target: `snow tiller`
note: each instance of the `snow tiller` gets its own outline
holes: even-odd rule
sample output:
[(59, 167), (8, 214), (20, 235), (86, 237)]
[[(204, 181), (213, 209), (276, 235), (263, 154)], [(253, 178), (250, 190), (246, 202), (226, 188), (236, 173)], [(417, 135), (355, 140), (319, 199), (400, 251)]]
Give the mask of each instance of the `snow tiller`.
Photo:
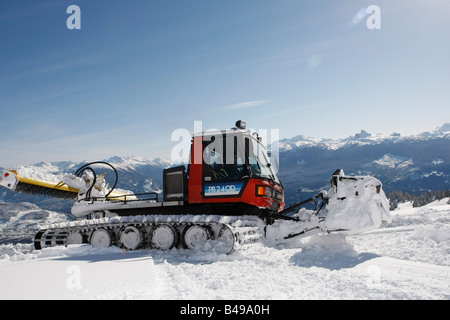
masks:
[[(59, 182), (44, 181), (30, 174), (22, 174), (20, 170), (4, 171), (0, 178), (0, 185), (14, 191), (71, 199), (75, 201), (71, 212), (80, 219), (68, 223), (49, 226), (36, 234), (33, 241), (36, 249), (64, 245), (89, 243), (95, 246), (119, 246), (129, 250), (148, 248), (163, 250), (179, 248), (215, 250), (221, 253), (229, 253), (237, 248), (265, 237), (277, 241), (284, 241), (288, 239), (314, 233), (358, 233), (381, 227), (390, 222), (389, 207), (380, 181), (370, 176), (346, 176), (342, 170), (336, 170), (331, 179), (331, 189), (285, 209), (283, 186), (276, 173), (265, 148), (257, 134), (246, 130), (245, 122), (238, 121), (234, 129), (193, 134), (189, 166), (177, 166), (163, 170), (163, 195), (152, 193), (137, 194), (115, 189), (118, 178), (117, 172), (112, 165), (102, 161), (86, 164), (72, 175), (68, 174)], [(96, 174), (95, 167), (108, 166), (116, 176), (112, 187), (105, 181), (104, 174)], [(317, 209), (313, 211), (299, 208), (312, 201), (317, 202)]]

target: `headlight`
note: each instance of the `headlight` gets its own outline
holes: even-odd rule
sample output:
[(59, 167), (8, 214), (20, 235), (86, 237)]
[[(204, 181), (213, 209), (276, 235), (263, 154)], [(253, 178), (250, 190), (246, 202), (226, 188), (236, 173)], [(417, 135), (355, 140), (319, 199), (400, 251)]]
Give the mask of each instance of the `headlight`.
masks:
[(278, 201), (284, 202), (284, 193), (281, 191), (279, 191), (270, 187), (264, 186), (256, 186), (256, 196), (263, 197), (267, 197), (272, 198)]

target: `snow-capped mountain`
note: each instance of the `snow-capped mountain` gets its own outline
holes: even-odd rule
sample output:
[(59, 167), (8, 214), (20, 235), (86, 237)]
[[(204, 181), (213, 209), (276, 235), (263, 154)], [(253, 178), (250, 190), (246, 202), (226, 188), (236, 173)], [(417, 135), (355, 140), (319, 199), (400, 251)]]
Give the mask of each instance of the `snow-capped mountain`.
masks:
[(299, 136), (289, 139), (280, 140), (279, 145), (280, 168), (279, 175), (285, 186), (287, 194), (286, 199), (293, 202), (300, 198), (304, 198), (308, 194), (316, 193), (322, 189), (326, 189), (331, 175), (336, 168), (343, 168), (346, 174), (355, 175), (371, 174), (383, 182), (385, 191), (402, 190), (402, 191), (419, 193), (429, 190), (442, 190), (450, 188), (450, 124), (446, 123), (432, 131), (410, 136), (403, 136), (397, 133), (387, 134), (371, 134), (363, 130), (359, 133), (344, 139), (324, 139)]
[(429, 139), (450, 139), (450, 123), (446, 123), (430, 132), (424, 132), (417, 135), (403, 136), (399, 133), (383, 134), (372, 134), (362, 129), (361, 132), (349, 137), (341, 139), (321, 138), (306, 137), (302, 135), (299, 135), (289, 139), (283, 139), (279, 141), (279, 146), (280, 150), (285, 151), (301, 148), (314, 147), (319, 147), (330, 150), (336, 150), (342, 148), (347, 148), (355, 146), (360, 146), (375, 145), (391, 143), (400, 143), (406, 141), (425, 141)]

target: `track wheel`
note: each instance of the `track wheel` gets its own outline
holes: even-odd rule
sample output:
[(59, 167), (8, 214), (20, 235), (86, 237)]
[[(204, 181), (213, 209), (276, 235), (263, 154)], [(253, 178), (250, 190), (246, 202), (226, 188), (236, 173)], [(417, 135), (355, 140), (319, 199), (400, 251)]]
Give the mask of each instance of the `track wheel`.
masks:
[(192, 225), (185, 228), (183, 232), (182, 237), (183, 245), (188, 249), (198, 249), (202, 247), (208, 240), (212, 238), (212, 233), (211, 229), (206, 226), (196, 225)]
[(178, 243), (179, 237), (178, 232), (175, 228), (170, 225), (166, 224), (160, 224), (162, 225), (157, 225), (153, 227), (150, 231), (150, 241), (152, 248), (160, 250), (169, 250), (173, 248)]
[(108, 230), (101, 228), (102, 229), (98, 229), (93, 232), (90, 238), (90, 244), (95, 247), (99, 246), (106, 247), (110, 247), (112, 244), (113, 238), (113, 234), (108, 231)]
[(81, 233), (77, 231), (73, 231), (75, 232), (70, 232), (67, 236), (66, 245), (77, 244), (82, 244), (83, 242), (83, 237)]
[(216, 252), (221, 253), (227, 254), (233, 251), (234, 246), (236, 239), (236, 238), (232, 231), (228, 226), (224, 225), (219, 232)]
[(143, 245), (145, 241), (145, 236), (144, 238), (145, 233), (139, 228), (131, 225), (129, 225), (122, 228), (119, 234), (119, 237), (120, 245), (124, 248), (128, 250), (134, 250), (139, 249)]
[(35, 235), (34, 240), (34, 246), (36, 250), (40, 250), (44, 248), (42, 239), (43, 241), (43, 235), (48, 231), (45, 229), (43, 230), (41, 230)]

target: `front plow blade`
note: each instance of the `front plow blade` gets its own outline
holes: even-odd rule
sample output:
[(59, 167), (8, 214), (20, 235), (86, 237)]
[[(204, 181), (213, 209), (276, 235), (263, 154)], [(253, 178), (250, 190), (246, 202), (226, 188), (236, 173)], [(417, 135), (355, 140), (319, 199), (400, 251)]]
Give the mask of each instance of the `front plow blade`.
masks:
[(343, 170), (338, 170), (332, 175), (331, 188), (328, 194), (328, 202), (326, 208), (321, 215), (325, 217), (321, 229), (329, 232), (340, 231), (350, 234), (363, 232), (384, 226), (392, 221), (389, 210), (389, 205), (379, 180), (371, 176), (345, 176)]

